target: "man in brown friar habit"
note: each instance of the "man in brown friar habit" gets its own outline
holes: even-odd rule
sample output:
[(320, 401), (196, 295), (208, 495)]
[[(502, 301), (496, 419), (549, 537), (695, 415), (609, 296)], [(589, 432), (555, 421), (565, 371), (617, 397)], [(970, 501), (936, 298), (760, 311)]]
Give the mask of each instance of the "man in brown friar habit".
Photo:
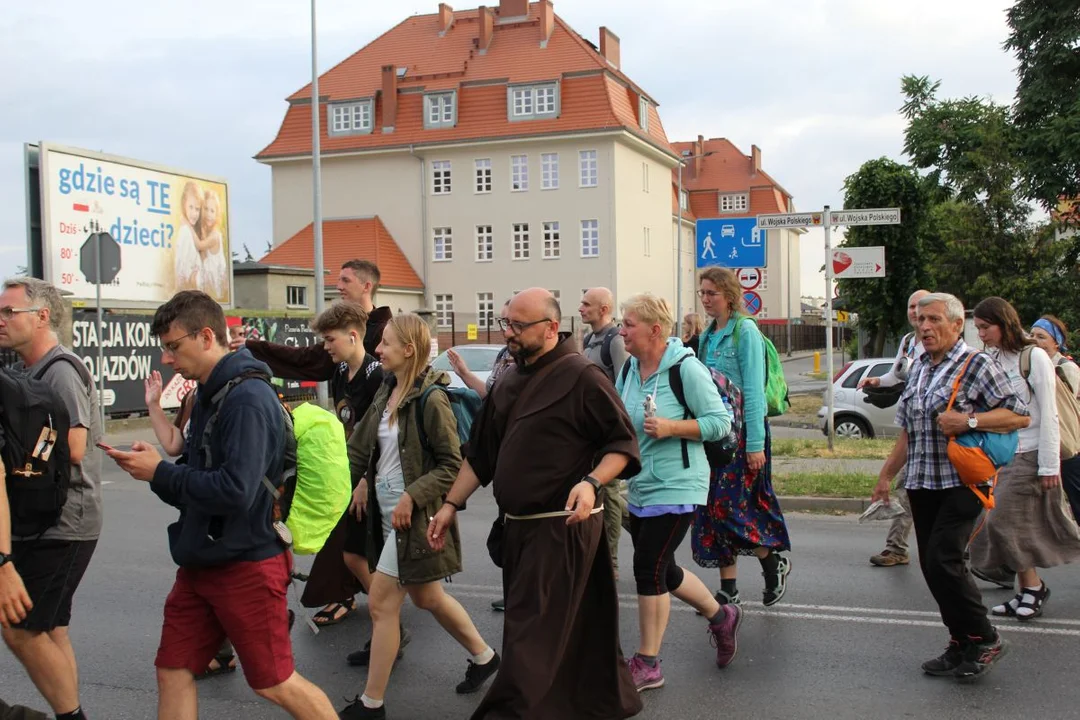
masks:
[(505, 517), (500, 548), (491, 549), (497, 533), (488, 542), (494, 559), (501, 562), (506, 599), (502, 665), (489, 691), (471, 719), (573, 720), (587, 718), (624, 719), (635, 715), (643, 709), (620, 649), (617, 590), (605, 538), (602, 508), (605, 486), (617, 477), (632, 477), (640, 468), (639, 449), (630, 419), (605, 372), (574, 349), (573, 340), (559, 335), (561, 309), (549, 291), (534, 287), (515, 296), (500, 324), (517, 367), (506, 372), (487, 397), (473, 429), (459, 476), (429, 526), (428, 540), (437, 551), (469, 496), (481, 485), (493, 484), (494, 496)]

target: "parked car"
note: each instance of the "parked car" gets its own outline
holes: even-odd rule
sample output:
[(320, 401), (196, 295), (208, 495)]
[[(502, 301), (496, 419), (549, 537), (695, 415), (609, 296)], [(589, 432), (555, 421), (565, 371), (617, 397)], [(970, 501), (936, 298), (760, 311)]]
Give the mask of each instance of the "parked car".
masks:
[[(481, 380), (486, 380), (494, 366), (495, 360), (504, 345), (486, 344), (469, 344), (456, 346), (452, 348), (464, 361), (467, 368)], [(452, 387), (465, 387), (464, 383), (454, 371), (445, 350), (432, 363), (432, 368), (450, 373)]]
[[(896, 404), (886, 408), (879, 408), (867, 402), (867, 395), (856, 386), (864, 378), (879, 377), (885, 375), (893, 364), (894, 358), (857, 359), (846, 363), (833, 378), (835, 432), (838, 437), (857, 439), (880, 437), (896, 437), (901, 429), (895, 424)], [(827, 396), (823, 393), (823, 404), (817, 415), (822, 422), (822, 431), (827, 435)]]

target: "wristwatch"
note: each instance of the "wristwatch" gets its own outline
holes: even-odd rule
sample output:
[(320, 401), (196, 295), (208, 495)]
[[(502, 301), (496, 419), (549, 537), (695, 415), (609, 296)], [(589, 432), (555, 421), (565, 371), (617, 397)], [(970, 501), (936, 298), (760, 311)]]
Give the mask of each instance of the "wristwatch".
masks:
[(974, 413), (970, 413), (968, 417), (967, 423), (969, 428), (973, 430), (978, 427), (978, 420)]
[(13, 561), (13, 555), (1, 552), (0, 553), (0, 567), (1, 567), (8, 563)]
[(581, 481), (586, 482), (592, 486), (597, 494), (599, 494), (603, 486), (601, 482), (595, 478), (590, 475), (584, 476)]

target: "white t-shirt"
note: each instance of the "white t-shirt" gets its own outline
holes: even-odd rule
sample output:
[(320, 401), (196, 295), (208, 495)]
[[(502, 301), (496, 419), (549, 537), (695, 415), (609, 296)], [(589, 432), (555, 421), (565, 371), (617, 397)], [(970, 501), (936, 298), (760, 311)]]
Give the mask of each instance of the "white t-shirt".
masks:
[(998, 347), (986, 350), (997, 361), (1008, 377), (1014, 391), (1028, 406), (1031, 421), (1028, 427), (1019, 430), (1019, 440), (1018, 453), (1038, 450), (1038, 472), (1040, 476), (1060, 475), (1060, 430), (1058, 420), (1056, 400), (1056, 376), (1053, 364), (1045, 351), (1035, 346), (1031, 352), (1031, 365), (1029, 378), (1022, 377), (1019, 366), (1020, 354), (1001, 351)]
[(381, 478), (390, 478), (401, 476), (403, 472), (401, 466), (400, 453), (398, 441), (399, 433), (399, 423), (389, 424), (390, 412), (388, 407), (382, 415), (378, 428), (377, 437), (379, 452), (379, 456), (376, 466), (377, 476)]
[[(202, 273), (202, 260), (196, 246), (194, 230), (188, 225), (182, 223), (177, 234), (178, 238), (174, 247), (175, 281), (177, 290), (195, 289), (189, 281), (193, 273)], [(196, 285), (200, 279), (196, 277)]]

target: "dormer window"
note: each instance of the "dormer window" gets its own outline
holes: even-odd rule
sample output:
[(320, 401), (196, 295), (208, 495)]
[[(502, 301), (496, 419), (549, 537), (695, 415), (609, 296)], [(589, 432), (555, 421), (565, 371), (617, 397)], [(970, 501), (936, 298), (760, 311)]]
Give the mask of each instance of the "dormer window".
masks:
[(454, 127), (456, 123), (456, 92), (447, 92), (425, 95), (425, 129)]
[(510, 121), (550, 118), (557, 117), (560, 107), (559, 88), (558, 83), (546, 83), (536, 85), (512, 86), (508, 88), (508, 116)]
[(331, 105), (331, 114), (330, 135), (363, 134), (372, 132), (373, 122), (372, 103), (371, 99), (361, 101), (345, 103), (336, 103)]
[(649, 128), (649, 101), (643, 96), (639, 96), (639, 126), (643, 131), (648, 132)]

